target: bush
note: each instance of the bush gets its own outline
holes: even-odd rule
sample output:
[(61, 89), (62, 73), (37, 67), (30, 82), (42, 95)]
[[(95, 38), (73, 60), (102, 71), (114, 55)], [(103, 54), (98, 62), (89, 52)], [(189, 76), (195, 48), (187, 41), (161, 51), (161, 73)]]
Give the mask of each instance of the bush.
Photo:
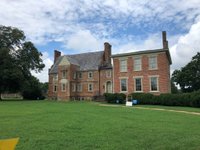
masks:
[(133, 99), (137, 99), (140, 104), (158, 105), (173, 106), (185, 106), (196, 107), (200, 107), (200, 91), (196, 91), (198, 92), (187, 93), (179, 94), (165, 94), (155, 95), (148, 93), (133, 93), (131, 94)]
[(126, 100), (126, 95), (122, 93), (113, 93), (115, 94), (111, 93), (105, 93), (104, 96), (105, 96), (105, 100), (109, 103), (114, 103), (125, 104)]

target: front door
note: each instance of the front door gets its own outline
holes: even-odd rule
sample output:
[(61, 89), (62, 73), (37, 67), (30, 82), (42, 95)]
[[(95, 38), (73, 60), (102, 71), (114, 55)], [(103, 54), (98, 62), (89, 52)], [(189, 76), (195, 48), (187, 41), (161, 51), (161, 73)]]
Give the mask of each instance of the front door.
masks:
[(106, 92), (108, 93), (112, 93), (112, 85), (111, 81), (107, 81), (106, 84)]

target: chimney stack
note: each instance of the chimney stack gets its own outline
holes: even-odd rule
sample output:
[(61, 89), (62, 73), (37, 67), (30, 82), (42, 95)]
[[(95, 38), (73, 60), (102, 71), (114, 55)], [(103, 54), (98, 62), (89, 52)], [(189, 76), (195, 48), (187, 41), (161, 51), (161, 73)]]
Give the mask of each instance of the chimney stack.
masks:
[(54, 64), (61, 55), (61, 52), (57, 50), (54, 50)]
[(105, 42), (104, 45), (104, 60), (106, 64), (111, 64), (111, 48), (112, 46), (107, 42)]
[(168, 43), (166, 33), (166, 31), (162, 31), (162, 37), (163, 45), (163, 49), (168, 49)]

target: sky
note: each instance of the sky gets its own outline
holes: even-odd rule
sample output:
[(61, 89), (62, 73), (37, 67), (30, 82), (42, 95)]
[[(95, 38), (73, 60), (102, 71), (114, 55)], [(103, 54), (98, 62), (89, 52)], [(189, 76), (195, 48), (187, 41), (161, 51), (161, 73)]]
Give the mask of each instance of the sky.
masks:
[(38, 50), (43, 54), (42, 59), (46, 66), (41, 73), (31, 72), (42, 82), (48, 82), (48, 70), (53, 63), (53, 55), (55, 48), (65, 54), (74, 54), (95, 51), (99, 51), (103, 50), (104, 42), (109, 42), (112, 46), (112, 54), (138, 51), (141, 50), (149, 50), (162, 48), (162, 31), (166, 31), (171, 55), (172, 59), (171, 72), (182, 67), (188, 63), (195, 54), (200, 51), (200, 0), (30, 0), (0, 0), (0, 24), (6, 26), (11, 26), (16, 27), (24, 31), (27, 39), (34, 43)]

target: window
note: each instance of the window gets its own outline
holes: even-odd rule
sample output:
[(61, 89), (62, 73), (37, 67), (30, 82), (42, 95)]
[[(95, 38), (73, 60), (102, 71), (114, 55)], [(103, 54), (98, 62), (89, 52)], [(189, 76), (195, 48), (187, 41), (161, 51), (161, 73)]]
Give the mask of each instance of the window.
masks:
[(149, 59), (149, 69), (157, 69), (157, 56), (150, 56)]
[(93, 72), (88, 72), (88, 78), (91, 79), (93, 78)]
[(76, 72), (74, 72), (73, 75), (73, 79), (76, 79)]
[(134, 71), (141, 71), (141, 57), (135, 57), (134, 60)]
[(88, 91), (91, 92), (93, 91), (93, 85), (94, 84), (90, 83), (88, 85)]
[(141, 92), (142, 90), (142, 78), (138, 78), (140, 77), (134, 79), (135, 81), (135, 91), (137, 92)]
[(72, 85), (72, 91), (75, 92), (76, 92), (76, 84), (74, 82)]
[(109, 78), (111, 77), (111, 70), (107, 70), (106, 73), (106, 77)]
[(66, 84), (65, 83), (61, 83), (61, 91), (66, 91)]
[(127, 79), (121, 79), (120, 82), (120, 86), (121, 92), (126, 92), (127, 90)]
[(67, 72), (68, 71), (64, 70), (62, 72), (62, 78), (66, 78), (67, 76)]
[(79, 75), (78, 77), (81, 79), (82, 77), (82, 72), (79, 72), (78, 76)]
[(120, 60), (120, 72), (126, 72), (127, 70), (127, 60), (125, 58), (124, 60)]
[(53, 91), (56, 92), (57, 92), (57, 85), (54, 85), (53, 87)]
[(54, 82), (56, 80), (58, 80), (58, 75), (56, 73), (54, 76), (53, 74), (53, 78)]
[(150, 91), (158, 91), (158, 77), (150, 77)]
[(82, 84), (78, 83), (80, 84), (77, 84), (77, 90), (78, 92), (82, 92)]

